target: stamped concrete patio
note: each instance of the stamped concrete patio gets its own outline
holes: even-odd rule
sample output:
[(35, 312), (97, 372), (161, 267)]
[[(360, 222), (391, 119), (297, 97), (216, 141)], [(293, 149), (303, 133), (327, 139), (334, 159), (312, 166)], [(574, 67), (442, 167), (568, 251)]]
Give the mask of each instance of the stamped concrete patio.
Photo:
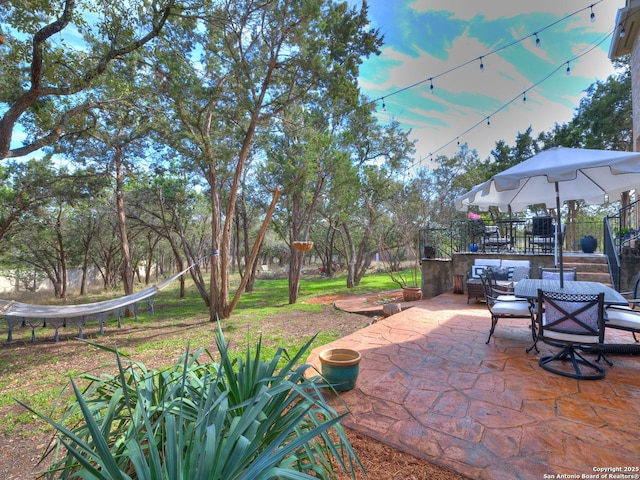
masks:
[[(318, 352), (331, 347), (345, 347), (358, 349), (363, 356), (356, 388), (340, 395), (351, 412), (342, 424), (385, 443), (474, 479), (613, 478), (639, 478), (640, 458), (640, 356), (608, 355), (614, 366), (608, 368), (605, 380), (579, 381), (552, 374), (538, 367), (538, 357), (552, 351), (552, 347), (540, 344), (540, 354), (524, 352), (532, 342), (527, 320), (500, 321), (489, 345), (485, 345), (490, 323), (489, 312), (483, 304), (466, 304), (466, 296), (446, 293), (435, 298), (414, 303), (412, 307), (329, 344), (314, 350), (308, 360), (319, 369)], [(337, 308), (354, 311), (371, 308), (361, 295), (335, 304)], [(607, 332), (607, 343), (633, 343), (631, 333)], [(631, 476), (611, 477), (606, 469), (616, 469)]]

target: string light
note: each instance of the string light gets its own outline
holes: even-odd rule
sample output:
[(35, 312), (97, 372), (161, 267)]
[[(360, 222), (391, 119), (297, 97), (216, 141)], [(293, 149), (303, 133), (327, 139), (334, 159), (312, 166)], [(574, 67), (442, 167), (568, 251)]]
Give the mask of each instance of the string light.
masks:
[(620, 28), (619, 35), (620, 38), (624, 38), (626, 34), (626, 32), (622, 23), (621, 23), (617, 26)]
[(383, 96), (382, 99), (382, 107), (383, 111), (386, 111), (386, 106), (385, 101)]
[[(434, 88), (433, 80), (450, 73), (479, 60), (481, 69), (482, 70), (484, 66), (483, 60), (484, 56), (496, 54), (501, 51), (523, 42), (526, 39), (535, 36), (535, 43), (537, 47), (541, 47), (541, 41), (539, 35), (544, 31), (584, 11), (588, 8), (591, 9), (590, 20), (595, 23), (595, 14), (593, 11), (593, 7), (605, 0), (598, 0), (590, 5), (575, 11), (545, 26), (534, 33), (522, 37), (491, 51), (485, 55), (467, 61), (451, 68), (434, 76), (429, 77), (394, 91), (385, 96), (398, 94), (429, 82), (429, 89), (433, 94)], [(578, 59), (590, 52), (599, 46), (613, 34), (618, 28), (620, 37), (623, 38), (626, 34), (623, 24), (621, 22), (617, 27), (608, 33), (588, 50), (583, 52), (566, 62), (567, 68), (565, 73), (570, 76), (570, 62)], [(507, 102), (491, 114), (485, 118), (487, 125), (490, 126), (490, 117), (498, 113), (506, 108), (521, 96), (518, 95)], [(548, 75), (531, 86), (527, 91), (534, 87), (538, 86), (560, 70), (564, 64), (564, 62)], [(433, 162), (433, 155), (444, 149), (454, 141), (452, 139), (429, 154)], [(462, 133), (463, 135), (473, 130), (480, 125), (483, 121), (482, 119)], [(526, 91), (522, 93), (522, 101), (526, 104)], [(384, 97), (380, 97), (383, 103), (385, 105)], [(456, 137), (457, 144), (459, 145), (459, 137)], [(421, 159), (416, 163), (421, 163), (425, 159)]]
[(480, 63), (480, 71), (483, 72), (484, 72), (484, 70), (483, 57), (481, 57), (483, 56), (479, 57)]
[[(511, 42), (494, 49), (486, 54), (482, 57), (496, 54), (513, 46), (521, 43), (532, 36), (536, 37), (536, 43), (539, 47), (541, 43), (538, 35), (556, 25), (561, 23), (590, 8), (592, 8), (605, 0), (597, 0), (589, 6), (584, 7), (566, 15), (536, 31), (535, 33), (526, 35)], [(446, 75), (468, 65), (476, 61), (480, 58), (476, 57), (442, 72), (437, 75), (423, 79), (387, 94), (386, 96), (395, 95), (422, 85), (427, 82), (431, 83), (429, 89), (433, 92), (434, 88), (433, 84), (433, 80)], [(379, 98), (371, 101), (381, 100)]]
[[(566, 65), (569, 67), (570, 61), (576, 61), (599, 47), (603, 43), (610, 38), (615, 31), (615, 29), (606, 34), (599, 40), (590, 46), (590, 48), (580, 53), (568, 61), (561, 64), (543, 78), (530, 86), (526, 91), (522, 93), (523, 101), (525, 101), (526, 96), (526, 92), (540, 85), (557, 73)], [(490, 126), (490, 117), (499, 113), (504, 110), (516, 100), (521, 97), (518, 95), (507, 102), (497, 109), (489, 116), (483, 118), (459, 134), (456, 139), (474, 130), (486, 120), (487, 125)], [(443, 144), (431, 153), (431, 155), (436, 154), (452, 144), (454, 140), (452, 139)]]

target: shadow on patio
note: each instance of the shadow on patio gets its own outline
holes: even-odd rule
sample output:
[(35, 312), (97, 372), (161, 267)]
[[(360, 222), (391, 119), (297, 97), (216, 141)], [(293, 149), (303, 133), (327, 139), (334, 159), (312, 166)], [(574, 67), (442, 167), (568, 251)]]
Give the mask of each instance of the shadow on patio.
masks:
[[(601, 468), (639, 468), (640, 450), (637, 438), (640, 422), (637, 410), (640, 403), (640, 357), (609, 354), (613, 367), (607, 367), (605, 380), (580, 381), (551, 374), (538, 366), (538, 357), (553, 350), (541, 342), (539, 354), (524, 352), (532, 342), (527, 320), (500, 320), (489, 345), (485, 344), (490, 324), (490, 315), (484, 304), (466, 304), (466, 296), (449, 293), (425, 301), (312, 352), (308, 360), (319, 369), (318, 352), (330, 347), (345, 347), (358, 349), (363, 356), (356, 388), (340, 395), (352, 413), (343, 420), (344, 425), (408, 453), (473, 478), (497, 480), (557, 478), (561, 475), (576, 475), (580, 478), (599, 474), (603, 479)], [(634, 340), (629, 332), (607, 331), (607, 343), (630, 343)], [(640, 472), (631, 470), (625, 473), (633, 475)]]

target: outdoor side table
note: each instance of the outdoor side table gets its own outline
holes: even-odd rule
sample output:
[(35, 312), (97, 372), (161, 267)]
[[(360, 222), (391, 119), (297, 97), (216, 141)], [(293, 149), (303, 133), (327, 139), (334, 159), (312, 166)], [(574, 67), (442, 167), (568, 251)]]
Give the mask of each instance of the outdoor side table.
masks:
[(453, 293), (456, 294), (463, 294), (464, 292), (464, 284), (465, 274), (463, 273), (454, 273), (453, 276)]

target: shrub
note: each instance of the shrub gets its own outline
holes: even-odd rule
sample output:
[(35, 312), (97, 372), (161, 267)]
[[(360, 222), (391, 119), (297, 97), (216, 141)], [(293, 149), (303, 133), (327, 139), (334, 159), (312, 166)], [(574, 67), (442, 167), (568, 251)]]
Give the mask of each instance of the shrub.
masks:
[[(208, 350), (200, 350), (192, 354), (188, 351), (174, 366), (159, 370), (148, 369), (141, 363), (131, 362), (125, 367), (122, 355), (116, 350), (96, 345), (115, 354), (118, 367), (118, 375), (82, 376), (90, 382), (83, 392), (72, 379), (75, 401), (63, 413), (61, 422), (34, 412), (54, 427), (59, 441), (44, 454), (52, 458), (47, 477), (69, 478), (75, 476), (87, 479), (248, 479), (272, 479), (335, 478), (334, 467), (347, 471), (355, 478), (355, 469), (363, 468), (338, 422), (342, 417), (323, 399), (322, 390), (328, 386), (317, 377), (306, 379), (303, 374), (309, 365), (298, 364), (309, 349), (313, 338), (291, 357), (281, 348), (269, 362), (261, 358), (261, 341), (257, 342), (254, 355), (248, 346), (244, 358), (231, 359), (220, 328), (215, 338), (221, 359), (217, 364)], [(82, 420), (73, 427), (64, 426), (79, 414)]]

